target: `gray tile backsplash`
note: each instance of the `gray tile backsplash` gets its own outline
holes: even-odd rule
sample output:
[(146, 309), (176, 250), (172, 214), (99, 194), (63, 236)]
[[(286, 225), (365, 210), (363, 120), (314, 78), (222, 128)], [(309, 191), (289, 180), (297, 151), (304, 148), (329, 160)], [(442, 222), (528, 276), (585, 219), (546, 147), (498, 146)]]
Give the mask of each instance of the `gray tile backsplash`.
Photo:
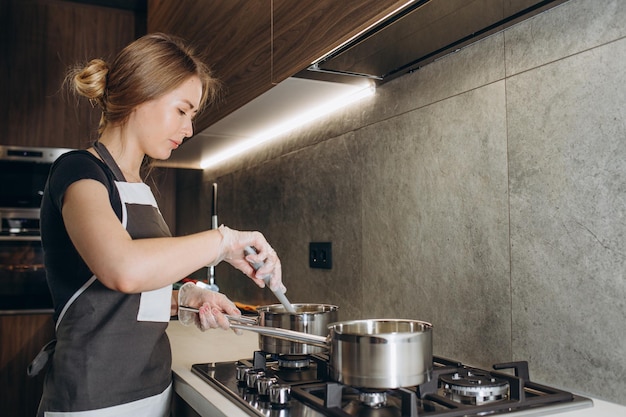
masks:
[[(290, 301), (339, 304), (341, 319), (394, 317), (426, 320), (434, 324), (434, 353), (481, 366), (512, 360), (528, 360), (532, 380), (625, 404), (626, 383), (626, 83), (626, 2), (619, 0), (572, 0), (379, 87), (375, 98), (300, 130), (212, 171), (179, 174), (177, 230), (185, 234), (208, 226), (211, 182), (219, 183), (219, 220), (233, 228), (261, 230), (280, 254)], [(261, 290), (227, 264), (217, 266), (217, 284), (233, 300), (261, 304), (276, 303), (269, 290)], [(308, 244), (312, 241), (333, 241), (332, 270), (309, 269)]]
[(362, 309), (362, 314), (379, 317), (396, 316), (426, 320), (434, 324), (434, 350), (444, 356), (458, 356), (462, 345), (466, 360), (475, 363), (509, 360), (511, 350), (508, 215), (504, 85), (501, 81), (398, 116), (365, 129), (360, 134), (363, 138), (361, 149), (363, 240), (363, 283), (370, 291), (370, 306)]
[[(625, 372), (626, 359), (626, 170), (626, 39), (621, 39), (507, 79), (510, 209), (513, 321), (514, 357), (531, 359), (543, 365), (534, 371), (535, 378), (578, 389), (580, 380), (585, 381), (581, 389), (603, 386), (601, 394), (614, 399), (621, 398), (626, 390)], [(619, 383), (611, 384), (606, 381), (607, 375)]]

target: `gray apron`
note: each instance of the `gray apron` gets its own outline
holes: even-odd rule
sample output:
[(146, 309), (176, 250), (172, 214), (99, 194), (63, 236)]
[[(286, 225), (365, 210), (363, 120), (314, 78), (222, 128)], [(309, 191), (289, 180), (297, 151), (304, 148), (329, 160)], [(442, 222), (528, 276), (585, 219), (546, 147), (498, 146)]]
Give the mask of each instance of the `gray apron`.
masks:
[[(135, 294), (126, 294), (107, 289), (94, 275), (72, 296), (62, 310), (56, 323), (56, 347), (51, 357), (51, 366), (46, 376), (44, 393), (38, 416), (105, 417), (169, 416), (171, 396), (171, 353), (169, 341), (165, 332), (170, 318), (171, 284), (161, 289)], [(162, 217), (150, 188), (145, 183), (128, 183), (110, 154), (102, 144), (96, 142), (93, 146), (115, 176), (115, 186), (122, 202), (122, 224), (133, 239), (172, 236)]]

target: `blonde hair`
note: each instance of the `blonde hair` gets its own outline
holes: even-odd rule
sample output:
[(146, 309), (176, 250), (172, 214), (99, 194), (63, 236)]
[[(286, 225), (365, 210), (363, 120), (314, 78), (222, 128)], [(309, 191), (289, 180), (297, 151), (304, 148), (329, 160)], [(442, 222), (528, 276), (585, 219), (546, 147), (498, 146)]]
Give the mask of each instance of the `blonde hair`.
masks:
[(183, 40), (177, 37), (160, 33), (151, 33), (132, 42), (121, 51), (110, 65), (102, 59), (94, 59), (86, 64), (72, 68), (67, 73), (66, 80), (74, 93), (85, 97), (103, 110), (98, 129), (100, 135), (108, 125), (124, 125), (132, 112), (137, 106), (147, 101), (153, 100), (174, 89), (191, 76), (198, 76), (202, 84), (202, 94), (199, 110), (216, 99), (220, 88), (220, 82), (212, 76), (211, 70), (203, 63), (192, 48), (185, 44)]

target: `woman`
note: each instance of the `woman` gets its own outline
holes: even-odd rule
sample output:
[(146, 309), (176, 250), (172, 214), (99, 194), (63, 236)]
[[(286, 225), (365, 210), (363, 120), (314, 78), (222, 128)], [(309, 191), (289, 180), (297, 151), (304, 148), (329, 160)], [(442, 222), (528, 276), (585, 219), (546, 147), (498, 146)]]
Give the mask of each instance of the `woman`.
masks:
[[(98, 141), (88, 150), (69, 152), (58, 159), (52, 168), (41, 207), (42, 241), (49, 284), (55, 304), (56, 346), (45, 382), (39, 416), (168, 416), (171, 391), (171, 351), (165, 331), (170, 317), (170, 308), (179, 304), (200, 308), (200, 314), (185, 320), (194, 321), (201, 329), (230, 327), (224, 314), (239, 315), (239, 310), (224, 295), (189, 284), (182, 287), (177, 300), (172, 291), (172, 284), (201, 268), (224, 260), (247, 275), (262, 288), (264, 276), (271, 275), (270, 287), (283, 291), (280, 260), (260, 232), (237, 232), (226, 227), (181, 237), (172, 237), (161, 216), (149, 187), (142, 182), (141, 169), (146, 158), (165, 159), (193, 132), (192, 123), (195, 116), (216, 94), (217, 82), (203, 64), (180, 39), (161, 34), (150, 34), (128, 45), (110, 65), (98, 59), (70, 72), (68, 79), (75, 92), (98, 104), (102, 110)], [(257, 248), (257, 255), (244, 256), (245, 246)], [(249, 263), (265, 262), (256, 273)]]

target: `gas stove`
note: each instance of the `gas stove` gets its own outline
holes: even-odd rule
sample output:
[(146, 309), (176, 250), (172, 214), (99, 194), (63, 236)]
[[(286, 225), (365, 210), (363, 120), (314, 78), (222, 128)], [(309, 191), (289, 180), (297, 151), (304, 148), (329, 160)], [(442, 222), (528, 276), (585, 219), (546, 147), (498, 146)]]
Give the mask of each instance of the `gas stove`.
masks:
[(301, 356), (275, 355), (255, 351), (252, 358), (231, 362), (193, 364), (191, 371), (227, 395), (251, 416), (276, 417), (414, 417), (422, 416), (439, 417), (482, 416), (486, 415), (537, 416), (593, 406), (593, 400), (530, 381), (527, 361), (493, 364), (493, 371), (470, 367), (456, 361), (434, 356), (432, 376), (421, 385), (388, 390), (360, 388), (343, 385), (329, 379), (328, 356), (323, 354)]

